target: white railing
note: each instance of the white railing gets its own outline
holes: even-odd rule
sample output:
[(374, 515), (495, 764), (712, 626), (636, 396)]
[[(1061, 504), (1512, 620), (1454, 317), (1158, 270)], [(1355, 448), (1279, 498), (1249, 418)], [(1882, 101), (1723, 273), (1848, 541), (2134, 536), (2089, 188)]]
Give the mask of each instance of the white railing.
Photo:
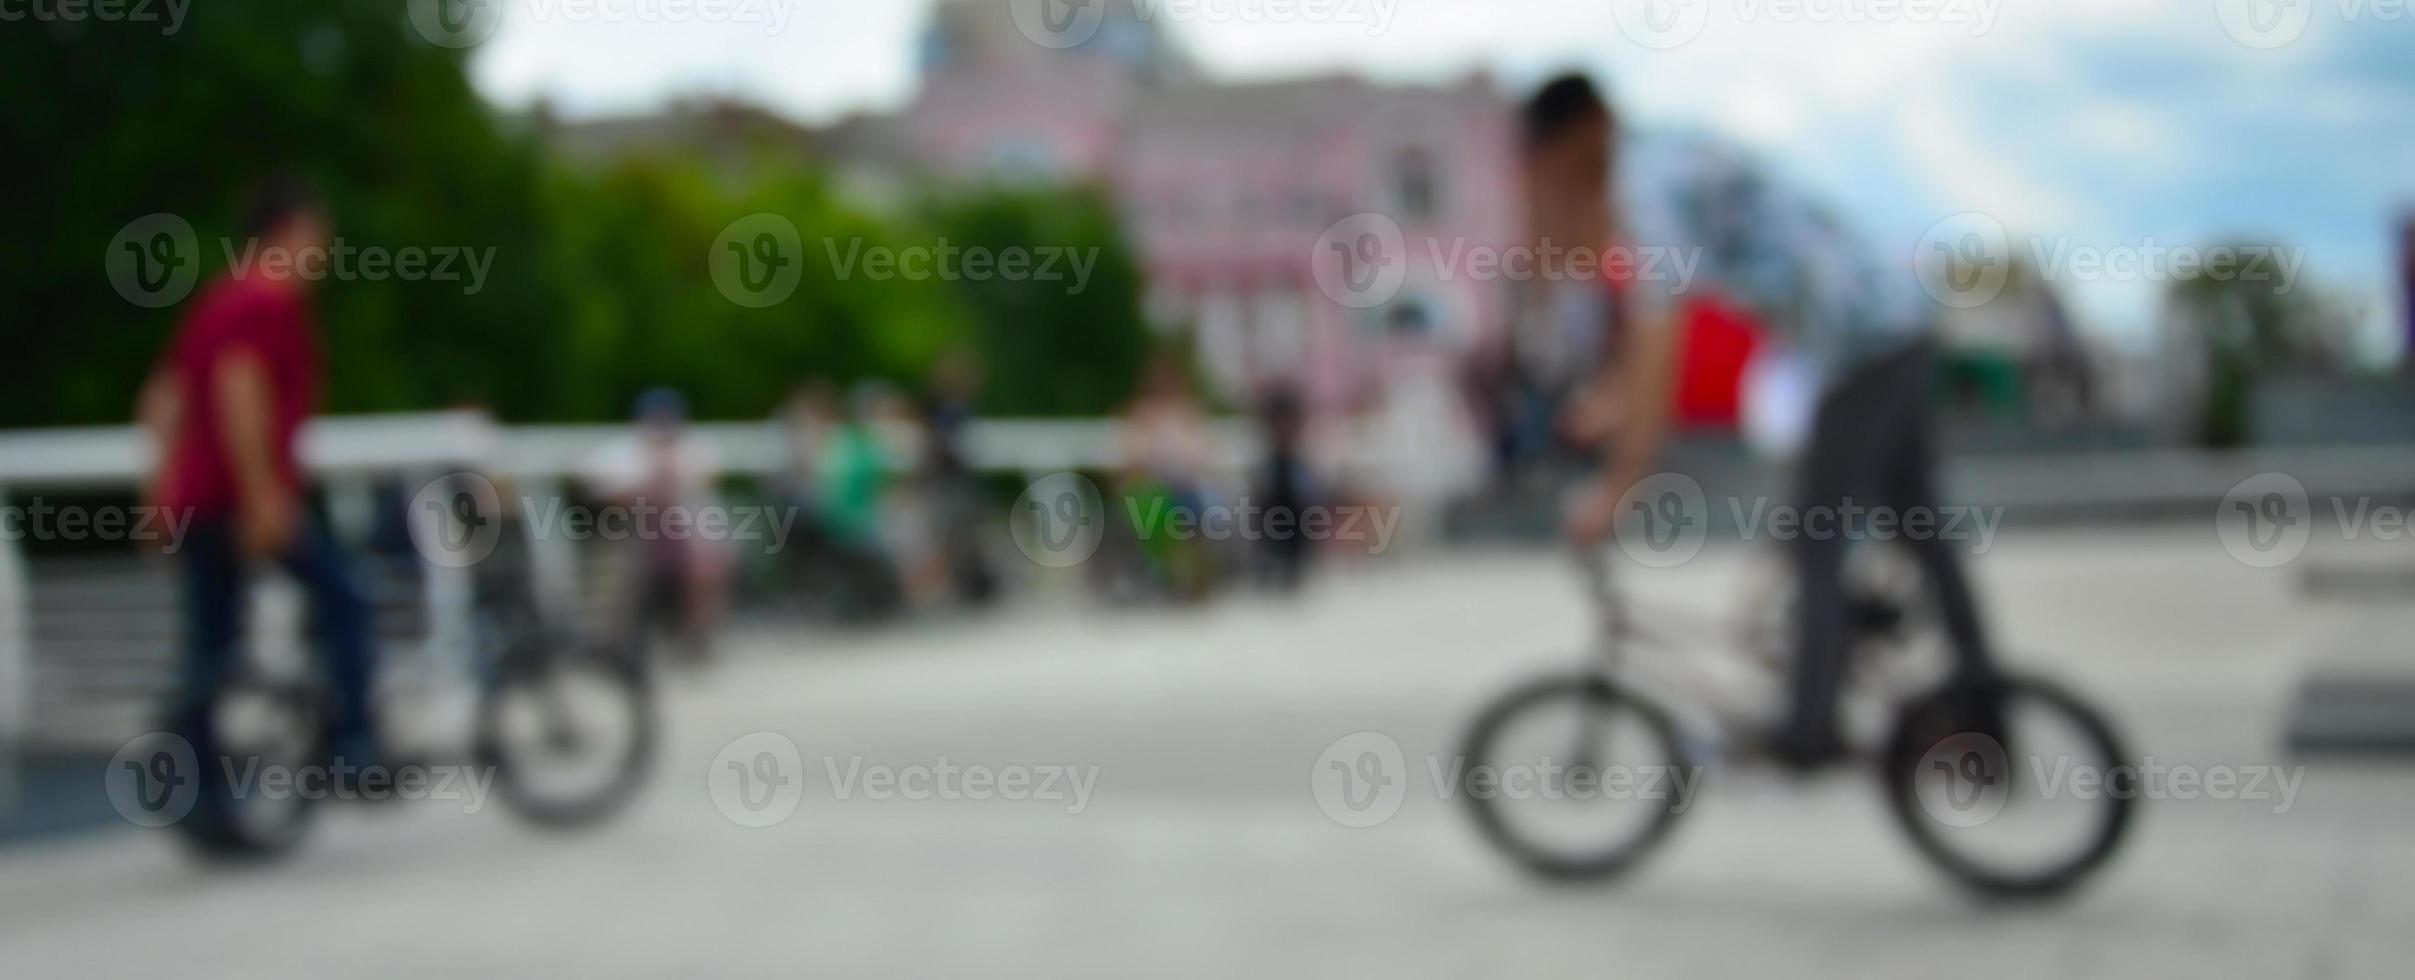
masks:
[[(330, 514), (341, 530), (356, 531), (369, 519), (372, 485), (391, 479), (413, 488), (451, 472), (469, 469), (511, 479), (524, 493), (549, 494), (583, 474), (602, 448), (631, 434), (627, 424), (500, 427), (480, 412), (321, 418), (306, 425), (300, 451), (307, 469), (327, 490)], [(0, 432), (0, 507), (20, 505), (43, 494), (127, 492), (138, 485), (152, 465), (153, 451), (136, 428), (113, 426)], [(1111, 469), (1116, 463), (1119, 428), (1111, 419), (976, 421), (965, 432), (967, 460), (978, 469), (1036, 474), (1072, 469)], [(29, 734), (35, 700), (33, 580), (22, 541), (0, 538), (0, 810), (7, 805), (15, 756)], [(713, 447), (724, 473), (768, 477), (791, 465), (786, 435), (772, 423), (697, 423), (693, 432)], [(456, 622), (466, 591), (445, 569), (430, 569), (426, 595), (432, 631), (441, 634)], [(567, 594), (575, 563), (564, 542), (546, 541), (535, 556), (541, 594)], [(1221, 465), (1237, 472), (1259, 451), (1254, 433), (1245, 422), (1216, 422)]]
[[(1950, 497), (1963, 501), (2039, 507), (2174, 504), (2213, 499), (2248, 475), (2269, 471), (2290, 472), (2317, 495), (2400, 494), (2415, 488), (2415, 452), (2404, 446), (2269, 448), (2227, 453), (2174, 450), (2099, 452), (1953, 460), (1945, 475)], [(304, 430), (302, 450), (306, 466), (327, 489), (332, 516), (349, 531), (369, 513), (371, 484), (399, 478), (412, 487), (457, 469), (474, 469), (512, 479), (525, 492), (547, 494), (581, 475), (603, 446), (630, 433), (627, 425), (499, 426), (478, 412), (317, 419)], [(136, 485), (150, 466), (150, 448), (133, 428), (120, 426), (0, 432), (0, 507), (20, 505), (33, 494), (124, 491)], [(965, 432), (965, 455), (979, 470), (1037, 475), (1065, 470), (1107, 470), (1117, 466), (1120, 428), (1112, 419), (976, 421)], [(0, 535), (0, 759), (12, 758), (27, 732), (33, 705), (31, 575), (20, 540)], [(766, 477), (791, 465), (785, 434), (769, 422), (697, 423), (693, 431), (713, 447), (725, 473)], [(1239, 474), (1262, 450), (1253, 425), (1228, 419), (1214, 424), (1220, 467)], [(572, 560), (541, 545), (536, 573), (559, 590)], [(1370, 438), (1343, 440), (1353, 451), (1340, 463), (1347, 470), (1381, 466)], [(430, 620), (447, 620), (439, 593), (460, 594), (460, 583), (430, 577)], [(0, 804), (9, 789), (0, 772)]]
[[(480, 413), (449, 413), (326, 419), (312, 422), (304, 431), (302, 452), (313, 475), (329, 486), (331, 509), (338, 517), (367, 514), (369, 484), (390, 477), (430, 479), (461, 468), (487, 465), (501, 449), (501, 431)], [(154, 454), (147, 440), (133, 427), (119, 426), (0, 432), (0, 507), (20, 506), (41, 494), (126, 491), (138, 485), (151, 466)], [(33, 586), (30, 563), (17, 534), (0, 535), (0, 812), (14, 805), (17, 759), (30, 732), (35, 699)], [(429, 587), (431, 614), (454, 603), (436, 597), (462, 595), (459, 585), (432, 574)]]
[[(1041, 474), (1070, 470), (1107, 470), (1117, 466), (1121, 424), (1111, 419), (1011, 419), (973, 421), (963, 436), (966, 459), (976, 470)], [(629, 435), (629, 426), (618, 424), (513, 426), (500, 431), (503, 450), (496, 463), (498, 473), (515, 477), (572, 477), (604, 444)], [(785, 434), (770, 422), (694, 423), (692, 431), (713, 447), (723, 469), (729, 473), (761, 476), (780, 472), (792, 463)], [(1210, 423), (1219, 466), (1236, 472), (1247, 467), (1262, 449), (1254, 426), (1242, 421), (1228, 420)]]

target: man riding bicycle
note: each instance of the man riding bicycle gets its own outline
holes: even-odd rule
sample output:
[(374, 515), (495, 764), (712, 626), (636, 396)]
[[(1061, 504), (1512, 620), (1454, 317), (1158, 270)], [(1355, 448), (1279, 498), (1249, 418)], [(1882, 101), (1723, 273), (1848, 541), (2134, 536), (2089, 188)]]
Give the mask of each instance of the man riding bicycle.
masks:
[[(1833, 523), (1842, 514), (1885, 507), (1899, 515), (1936, 505), (1936, 458), (1930, 414), (1931, 353), (1926, 333), (1934, 313), (1913, 293), (1856, 264), (1846, 236), (1817, 214), (1777, 207), (1767, 187), (1744, 173), (1693, 172), (1666, 225), (1637, 238), (1614, 208), (1616, 123), (1611, 109), (1585, 77), (1568, 74), (1545, 85), (1524, 107), (1523, 130), (1531, 229), (1546, 260), (1575, 246), (1597, 249), (1631, 243), (1690, 251), (1700, 263), (1696, 281), (1632, 273), (1632, 263), (1611, 262), (1589, 279), (1582, 269), (1548, 269), (1536, 288), (1559, 294), (1542, 302), (1573, 331), (1596, 331), (1594, 380), (1573, 398), (1565, 426), (1574, 437), (1607, 444), (1604, 474), (1582, 493), (1568, 515), (1567, 532), (1582, 544), (1611, 535), (1627, 492), (1651, 474), (1669, 427), (1669, 404), (1678, 362), (1677, 316), (1688, 289), (1701, 284), (1753, 312), (1773, 345), (1813, 374), (1818, 398), (1798, 468), (1796, 490), (1804, 515), (1823, 514), (1837, 533), (1801, 534), (1791, 547), (1800, 596), (1787, 718), (1770, 737), (1769, 753), (1793, 768), (1814, 768), (1842, 754), (1836, 715), (1848, 636), (1842, 571), (1851, 530)], [(1988, 677), (1990, 661), (1971, 588), (1951, 543), (1933, 533), (1903, 537), (1932, 587), (1964, 681)]]

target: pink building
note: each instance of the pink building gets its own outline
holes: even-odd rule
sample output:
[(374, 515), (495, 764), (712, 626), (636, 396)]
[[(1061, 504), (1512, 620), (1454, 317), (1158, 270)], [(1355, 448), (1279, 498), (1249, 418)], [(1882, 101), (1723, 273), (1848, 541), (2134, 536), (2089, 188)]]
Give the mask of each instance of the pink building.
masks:
[[(1513, 111), (1484, 78), (1445, 88), (1386, 87), (1340, 77), (1245, 85), (1208, 84), (1126, 0), (1106, 4), (1104, 20), (1063, 48), (1041, 43), (1017, 26), (1006, 0), (952, 0), (941, 5), (924, 43), (922, 86), (910, 106), (893, 117), (854, 120), (833, 134), (832, 149), (861, 146), (884, 168), (901, 164), (944, 180), (1012, 182), (1099, 181), (1116, 195), (1150, 280), (1150, 318), (1168, 333), (1190, 332), (1209, 378), (1233, 398), (1289, 383), (1327, 410), (1362, 408), (1403, 372), (1448, 374), (1468, 352), (1505, 334), (1509, 289), (1440, 259), (1515, 243), (1519, 236)], [(1381, 214), (1400, 227), (1402, 255), (1375, 258), (1403, 266), (1398, 290), (1335, 297), (1320, 287), (1316, 263), (1344, 261), (1338, 254), (1318, 255), (1320, 238), (1339, 220), (1366, 212)]]

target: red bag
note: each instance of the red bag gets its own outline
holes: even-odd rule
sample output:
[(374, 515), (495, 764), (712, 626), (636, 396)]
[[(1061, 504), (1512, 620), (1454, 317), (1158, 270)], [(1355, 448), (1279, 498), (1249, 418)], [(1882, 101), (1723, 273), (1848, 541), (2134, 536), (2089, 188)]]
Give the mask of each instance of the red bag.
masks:
[(1673, 392), (1672, 419), (1678, 427), (1735, 430), (1740, 417), (1744, 374), (1762, 341), (1758, 323), (1742, 308), (1709, 295), (1688, 296), (1679, 310), (1678, 373)]

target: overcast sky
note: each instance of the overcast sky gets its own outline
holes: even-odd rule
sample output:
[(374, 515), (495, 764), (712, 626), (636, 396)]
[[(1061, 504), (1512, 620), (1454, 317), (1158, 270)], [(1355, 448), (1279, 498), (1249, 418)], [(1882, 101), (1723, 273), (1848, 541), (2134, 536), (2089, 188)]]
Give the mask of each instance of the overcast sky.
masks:
[[(2415, 200), (2415, 14), (2396, 0), (1288, 0), (1138, 0), (1216, 78), (1247, 79), (1346, 71), (1390, 79), (1439, 80), (1487, 69), (1515, 89), (1558, 67), (1592, 68), (1638, 122), (1704, 128), (1763, 152), (1775, 169), (1841, 207), (1880, 246), (1910, 254), (1937, 221), (1967, 210), (1990, 214), (2033, 259), (2241, 238), (2304, 246), (2307, 281), (2374, 299), (2391, 294), (2392, 224)], [(658, 12), (615, 21), (575, 12), (577, 0), (508, 0), (512, 10), (472, 59), (479, 87), (507, 107), (547, 95), (569, 116), (644, 109), (681, 94), (734, 93), (808, 121), (900, 104), (912, 91), (916, 45), (930, 0), (735, 0), (745, 18), (668, 20)], [(2090, 323), (2136, 338), (2153, 313), (2157, 283), (2065, 272), (2060, 280)], [(661, 0), (588, 0), (609, 11)]]

